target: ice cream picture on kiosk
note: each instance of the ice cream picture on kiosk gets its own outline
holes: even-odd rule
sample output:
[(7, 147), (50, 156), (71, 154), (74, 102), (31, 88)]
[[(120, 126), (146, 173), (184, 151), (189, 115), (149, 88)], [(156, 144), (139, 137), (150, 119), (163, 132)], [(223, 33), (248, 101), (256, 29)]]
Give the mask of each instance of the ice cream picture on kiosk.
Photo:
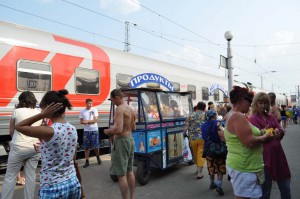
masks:
[(147, 142), (148, 148), (147, 146), (148, 150), (146, 151), (150, 152), (153, 152), (159, 150), (161, 150), (162, 145), (161, 144), (161, 134), (160, 130), (150, 130), (152, 131), (148, 131), (148, 144)]
[(140, 139), (139, 148), (139, 152), (145, 152), (145, 148), (143, 140), (143, 134), (141, 131), (140, 135)]
[(150, 147), (154, 148), (156, 146), (160, 145), (160, 137), (159, 136), (157, 137), (150, 138), (150, 142), (149, 140), (150, 144)]

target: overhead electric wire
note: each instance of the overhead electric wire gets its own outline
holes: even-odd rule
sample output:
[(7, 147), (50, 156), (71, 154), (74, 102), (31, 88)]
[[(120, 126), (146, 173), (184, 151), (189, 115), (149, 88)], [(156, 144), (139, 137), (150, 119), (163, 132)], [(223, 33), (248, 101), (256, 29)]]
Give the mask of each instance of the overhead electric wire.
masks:
[[(163, 33), (156, 33), (164, 35), (171, 37), (185, 41), (197, 42), (199, 43), (214, 44), (218, 46), (222, 45), (217, 43), (216, 43), (204, 37), (199, 34), (194, 32), (172, 20), (156, 12), (133, 0), (130, 0), (133, 2), (137, 4), (138, 4), (144, 8), (153, 12), (163, 18), (177, 25), (186, 30), (195, 34), (203, 39), (207, 40), (209, 42), (202, 42), (197, 40), (193, 40), (182, 38), (175, 36)], [(101, 13), (88, 8), (82, 6), (66, 0), (60, 0), (66, 3), (72, 4), (72, 5), (91, 12), (102, 16), (120, 23), (124, 24), (124, 22), (115, 18), (105, 15)], [(266, 46), (285, 45), (291, 45), (300, 44), (300, 42), (298, 43), (292, 43), (274, 44), (255, 45), (232, 45), (235, 46), (242, 46), (257, 47)], [(155, 33), (155, 31), (149, 30), (147, 31), (154, 33)]]
[(147, 9), (149, 11), (154, 13), (168, 21), (176, 25), (189, 32), (194, 34), (195, 35), (199, 36), (199, 37), (212, 43), (213, 44), (218, 45), (220, 45), (216, 43), (197, 33), (193, 31), (178, 23), (166, 17), (151, 9), (145, 6), (140, 3), (135, 1), (136, 0), (130, 0), (133, 2), (139, 5), (145, 9)]
[(255, 57), (258, 58), (263, 59), (274, 58), (288, 56), (299, 56), (300, 54), (298, 53), (294, 53), (296, 54), (287, 54), (283, 55), (271, 56), (259, 57)]
[(21, 10), (14, 8), (1, 4), (0, 5), (0, 6), (16, 11), (29, 15), (45, 20), (49, 21), (65, 26), (75, 29), (91, 34), (95, 35), (111, 40), (118, 42), (124, 43), (124, 42), (110, 37), (95, 33), (81, 28), (64, 23), (62, 23), (62, 22), (51, 19), (41, 16), (31, 13)]
[(140, 30), (155, 36), (162, 39), (170, 42), (177, 45), (188, 48), (198, 53), (202, 53), (201, 54), (211, 58), (212, 59), (219, 61), (220, 60), (210, 55), (204, 53), (199, 50), (199, 49), (188, 46), (177, 42), (166, 38), (158, 35), (156, 35), (146, 30), (142, 30), (144, 29), (137, 27), (139, 26), (136, 26), (134, 27)]
[(76, 7), (79, 7), (80, 8), (88, 11), (102, 16), (111, 20), (124, 24), (124, 22), (122, 22), (122, 21), (109, 16), (105, 15), (101, 13), (88, 8), (82, 6), (66, 0), (60, 0), (66, 3), (70, 4)]
[[(151, 9), (134, 0), (130, 0), (133, 2), (150, 11), (156, 14), (160, 17), (161, 17), (174, 24), (175, 24), (180, 27), (206, 40), (220, 47), (222, 47), (219, 44), (215, 43), (199, 34), (189, 29), (174, 21), (166, 17)], [(253, 63), (252, 59), (251, 62), (249, 59), (242, 56), (236, 53), (232, 53), (238, 56), (243, 58), (253, 64)], [(266, 72), (267, 71), (264, 67), (256, 63), (254, 64), (258, 66)], [(272, 46), (273, 45), (256, 45), (257, 46), (261, 46), (259, 47), (266, 46)], [(274, 45), (273, 46), (277, 45), (287, 45), (285, 44), (272, 44)], [(288, 43), (291, 44), (299, 44), (297, 43)], [(255, 47), (254, 45), (253, 47)]]
[[(132, 27), (144, 32), (145, 32), (154, 36), (162, 39), (177, 45), (188, 48), (198, 53), (200, 53), (204, 55), (213, 59), (218, 60), (218, 59), (210, 55), (203, 53), (198, 49), (196, 48), (192, 48), (185, 45), (181, 44), (177, 42), (166, 38), (155, 34), (150, 31), (149, 31), (144, 28), (137, 27), (137, 25), (131, 25)], [(96, 11), (90, 9), (74, 3), (66, 0), (60, 0), (64, 2), (80, 8), (96, 14), (98, 14), (107, 18), (118, 22), (124, 24), (122, 21), (108, 16)]]
[[(74, 26), (64, 23), (51, 19), (44, 17), (31, 13), (21, 10), (14, 8), (1, 4), (0, 5), (0, 6), (16, 11), (29, 15), (45, 20), (62, 25), (68, 27), (78, 30), (94, 35), (98, 36), (120, 43), (125, 44), (125, 42), (109, 37), (96, 33), (90, 31)], [(196, 62), (178, 57), (168, 54), (160, 52), (150, 49), (133, 44), (129, 44), (131, 45), (137, 48), (138, 48), (156, 53), (175, 58), (180, 60), (185, 61), (199, 65), (206, 66), (212, 66)]]
[[(195, 42), (205, 44), (212, 44), (211, 42), (207, 42), (196, 40), (188, 39), (172, 35), (160, 32), (154, 31), (150, 29), (143, 27), (142, 28), (154, 34), (161, 35), (165, 35), (165, 36), (174, 38), (180, 40), (184, 41)], [(136, 24), (137, 27), (137, 25), (136, 23), (133, 27), (132, 25), (133, 28)], [(139, 24), (138, 26), (141, 27)], [(222, 44), (217, 44), (220, 45)]]
[[(132, 25), (132, 23), (130, 23), (131, 27), (132, 27), (141, 31), (143, 31), (154, 36), (162, 39), (177, 45), (188, 48), (198, 53), (200, 53), (212, 59), (217, 60), (219, 60), (218, 59), (210, 55), (204, 53), (199, 50), (199, 49), (184, 45), (172, 40), (166, 38), (162, 36), (162, 33), (159, 33), (136, 24)], [(130, 0), (133, 2), (150, 11), (167, 20), (190, 32), (206, 40), (211, 44), (218, 45), (216, 46), (221, 47), (224, 49), (220, 44), (215, 43), (199, 34), (192, 31), (180, 24), (168, 18), (149, 8), (145, 6), (140, 3), (133, 0)], [(122, 21), (108, 16), (101, 13), (82, 6), (66, 0), (60, 0), (62, 1), (85, 10), (95, 13), (107, 18), (118, 22), (124, 24)], [(244, 57), (236, 53), (233, 54), (237, 54), (236, 55), (245, 59), (251, 63), (254, 63), (249, 59)], [(181, 38), (165, 34), (164, 35), (183, 40), (187, 40)], [(258, 64), (255, 64), (265, 71), (266, 72), (267, 70), (262, 66)]]
[(233, 46), (248, 47), (264, 47), (275, 46), (290, 45), (300, 45), (300, 42), (295, 42), (291, 43), (283, 43), (267, 44), (251, 45), (243, 44), (237, 45), (233, 45)]

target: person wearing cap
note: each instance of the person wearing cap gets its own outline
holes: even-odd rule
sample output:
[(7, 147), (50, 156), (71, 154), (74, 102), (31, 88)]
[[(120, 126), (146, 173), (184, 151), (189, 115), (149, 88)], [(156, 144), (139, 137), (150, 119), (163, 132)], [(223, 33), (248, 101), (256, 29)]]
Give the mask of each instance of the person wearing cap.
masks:
[[(216, 190), (220, 196), (224, 195), (224, 192), (222, 188), (222, 179), (224, 174), (226, 174), (226, 157), (212, 157), (206, 156), (206, 159), (208, 172), (210, 176), (210, 190), (216, 189)], [(206, 112), (206, 120), (207, 120), (201, 127), (202, 137), (205, 141), (204, 143), (204, 147), (206, 147), (207, 143), (208, 139), (209, 140), (220, 143), (225, 141), (224, 136), (224, 132), (220, 122), (217, 119), (217, 112), (213, 109), (211, 109)], [(217, 183), (215, 183), (215, 175), (217, 175)]]

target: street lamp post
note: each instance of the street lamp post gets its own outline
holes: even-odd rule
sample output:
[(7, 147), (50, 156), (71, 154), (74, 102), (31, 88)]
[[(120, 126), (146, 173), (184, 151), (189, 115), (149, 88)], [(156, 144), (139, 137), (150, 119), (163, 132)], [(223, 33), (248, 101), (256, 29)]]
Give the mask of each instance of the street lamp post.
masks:
[(275, 70), (271, 71), (267, 71), (261, 74), (259, 74), (259, 75), (261, 79), (261, 89), (263, 89), (263, 74), (270, 73), (274, 73), (278, 71), (273, 71)]
[(231, 32), (230, 31), (226, 31), (228, 32), (225, 32), (224, 36), (227, 41), (227, 61), (228, 77), (228, 94), (229, 94), (233, 87), (233, 73), (232, 60), (232, 56), (230, 42), (232, 40), (233, 36)]

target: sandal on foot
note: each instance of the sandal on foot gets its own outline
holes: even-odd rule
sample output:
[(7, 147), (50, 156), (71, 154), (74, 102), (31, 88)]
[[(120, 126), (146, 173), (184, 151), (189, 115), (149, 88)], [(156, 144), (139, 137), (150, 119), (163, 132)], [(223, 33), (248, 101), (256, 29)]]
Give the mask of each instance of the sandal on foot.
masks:
[(216, 190), (217, 193), (221, 196), (225, 195), (224, 194), (224, 192), (222, 188), (221, 187), (217, 187)]
[(203, 178), (203, 174), (198, 174), (197, 177), (197, 179), (202, 179)]

